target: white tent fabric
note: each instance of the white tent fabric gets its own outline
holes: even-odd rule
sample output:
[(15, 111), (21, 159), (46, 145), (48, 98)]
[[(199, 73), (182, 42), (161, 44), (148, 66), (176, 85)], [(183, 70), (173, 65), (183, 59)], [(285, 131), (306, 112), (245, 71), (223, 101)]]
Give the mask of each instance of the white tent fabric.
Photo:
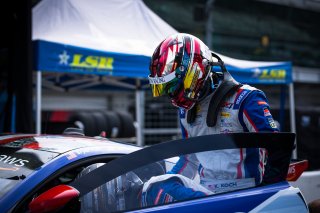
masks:
[[(151, 56), (156, 46), (166, 37), (178, 32), (165, 22), (145, 5), (142, 0), (93, 0), (89, 2), (88, 0), (42, 0), (33, 10), (33, 24), (32, 39), (48, 41), (105, 51), (130, 54)], [(225, 62), (225, 63), (234, 67), (243, 68), (262, 67), (278, 65), (280, 62), (267, 62), (242, 60), (236, 59), (219, 54)]]
[[(155, 14), (140, 0), (42, 0), (33, 8), (32, 25), (33, 25), (32, 36), (32, 41), (45, 41), (36, 47), (37, 53), (36, 65), (37, 73), (37, 93), (36, 132), (41, 133), (41, 102), (42, 76), (41, 71), (51, 71), (58, 72), (60, 69), (69, 73), (76, 73), (75, 70), (86, 75), (86, 70), (72, 67), (68, 62), (72, 56), (70, 52), (80, 51), (77, 47), (86, 49), (84, 53), (89, 57), (92, 55), (100, 55), (102, 52), (111, 53), (114, 60), (115, 73), (119, 71), (123, 72), (123, 67), (130, 67), (124, 72), (139, 77), (148, 77), (144, 73), (147, 73), (148, 63), (144, 63), (145, 58), (139, 56), (145, 56), (150, 57), (158, 44), (166, 37), (177, 32), (177, 31)], [(143, 104), (143, 90), (136, 90), (136, 104), (137, 108), (136, 115), (138, 124), (143, 122), (143, 114), (140, 109)], [(143, 145), (142, 138), (142, 127), (137, 128), (137, 145)], [(92, 67), (89, 67), (88, 74), (102, 74), (108, 76), (108, 71), (103, 71), (93, 68), (95, 72), (92, 72)], [(137, 64), (137, 59), (141, 59), (142, 63), (134, 71), (129, 68)], [(132, 60), (128, 57), (122, 57), (117, 53), (124, 54), (133, 54)], [(142, 67), (143, 74), (139, 76), (137, 72)], [(119, 69), (115, 66), (119, 64), (123, 65)], [(118, 74), (118, 76), (125, 76), (125, 74)], [(45, 42), (50, 42), (48, 46)], [(92, 50), (89, 54), (87, 50)], [(74, 49), (69, 48), (67, 53), (68, 46)], [(135, 54), (140, 57), (134, 57)], [(38, 69), (42, 67), (45, 69)]]
[[(146, 6), (142, 0), (43, 0), (33, 8), (33, 22), (32, 39), (35, 41), (44, 41), (81, 48), (109, 53), (122, 53), (150, 57), (156, 47), (163, 39), (172, 34), (177, 33), (177, 31), (159, 17)], [(246, 77), (240, 79), (250, 79), (254, 82), (261, 83), (284, 83), (290, 81), (291, 76), (291, 72), (287, 71), (285, 78), (277, 79), (272, 78), (264, 79), (257, 79), (257, 74), (261, 73), (261, 69), (270, 68), (268, 72), (272, 69), (285, 70), (291, 69), (291, 64), (280, 62), (268, 62), (241, 60), (229, 57), (219, 54), (227, 66), (230, 72), (240, 73)], [(144, 60), (140, 63), (133, 59), (134, 66), (130, 62), (128, 58), (114, 59), (114, 60), (121, 63), (126, 63), (125, 67), (136, 67), (135, 71), (129, 70), (124, 72), (123, 66), (119, 68), (115, 65), (112, 75), (117, 76), (130, 77), (142, 77), (146, 78), (148, 71), (148, 67)], [(43, 71), (66, 72), (75, 72), (75, 67), (64, 67), (52, 60), (55, 56), (50, 52), (42, 52), (39, 57), (38, 64)], [(68, 50), (55, 46), (60, 52), (61, 62), (66, 62), (71, 56), (64, 52)], [(100, 74), (104, 75), (109, 74), (96, 69), (94, 74)], [(86, 73), (81, 70), (77, 73)], [(121, 69), (122, 73), (116, 72)]]
[(276, 66), (282, 63), (284, 62), (272, 62), (258, 61), (254, 61), (242, 60), (233, 58), (223, 55), (219, 53), (216, 53), (227, 65), (238, 68), (243, 69), (248, 69), (252, 68), (265, 67)]
[(142, 0), (47, 0), (43, 0), (33, 8), (33, 25), (32, 40), (43, 40), (93, 49), (112, 52), (151, 56), (155, 48), (160, 42), (164, 38), (171, 34), (178, 32), (161, 19), (144, 4)]

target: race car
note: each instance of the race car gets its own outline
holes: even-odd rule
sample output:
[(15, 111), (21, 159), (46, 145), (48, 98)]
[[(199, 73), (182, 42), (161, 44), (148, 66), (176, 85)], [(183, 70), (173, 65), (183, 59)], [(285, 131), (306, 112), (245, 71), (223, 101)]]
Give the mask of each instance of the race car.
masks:
[[(295, 169), (289, 169), (289, 177), (288, 171), (292, 150), (294, 146), (294, 133), (233, 133), (201, 136), (187, 139), (174, 140), (143, 148), (130, 144), (114, 141), (101, 137), (87, 137), (80, 134), (54, 135), (10, 135), (0, 136), (0, 212), (141, 212), (281, 212), (308, 212), (308, 207), (299, 189), (288, 185), (287, 178), (293, 180), (298, 167), (295, 162)], [(141, 207), (141, 191), (145, 183), (153, 177), (164, 175), (170, 170), (180, 156), (203, 152), (237, 148), (262, 148), (267, 150), (268, 158), (266, 169), (262, 183), (258, 186), (248, 188), (231, 190), (194, 199), (189, 199), (174, 201), (159, 205), (155, 204)]]

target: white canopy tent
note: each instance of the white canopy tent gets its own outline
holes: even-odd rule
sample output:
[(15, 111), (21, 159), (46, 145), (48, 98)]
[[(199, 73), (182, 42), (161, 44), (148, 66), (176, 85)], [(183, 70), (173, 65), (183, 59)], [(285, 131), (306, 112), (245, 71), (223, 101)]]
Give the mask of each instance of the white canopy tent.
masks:
[[(43, 0), (33, 8), (33, 28), (32, 37), (35, 48), (35, 68), (37, 72), (37, 133), (41, 132), (41, 103), (42, 73), (47, 71), (61, 73), (103, 75), (105, 84), (128, 87), (136, 90), (136, 115), (138, 124), (143, 124), (144, 92), (140, 89), (140, 80), (145, 80), (148, 74), (148, 67), (150, 58), (156, 46), (167, 36), (177, 32), (147, 7), (142, 0)], [(225, 56), (221, 56), (230, 71), (238, 81), (243, 82), (252, 79), (249, 83), (288, 84), (292, 85), (291, 64), (286, 62), (255, 62), (235, 59)], [(143, 145), (142, 128), (137, 128), (137, 145)], [(294, 113), (293, 88), (291, 85), (290, 96), (290, 108)], [(135, 83), (130, 85), (122, 79), (133, 79)], [(71, 85), (70, 81), (64, 85)], [(93, 85), (91, 81), (87, 86)]]
[[(147, 61), (160, 41), (169, 35), (178, 32), (154, 13), (144, 4), (142, 0), (95, 0), (91, 1), (83, 0), (43, 0), (33, 8), (33, 26), (32, 39), (36, 41), (37, 57), (36, 63), (37, 75), (37, 133), (41, 132), (41, 105), (42, 71), (69, 72), (83, 74), (91, 73), (99, 75), (132, 77), (137, 79), (146, 77), (148, 65)], [(138, 124), (142, 123), (142, 115), (143, 91), (136, 89), (136, 115)], [(78, 65), (74, 66), (75, 56), (84, 55), (85, 66)], [(112, 60), (111, 68), (100, 69), (101, 59)], [(106, 83), (126, 86), (130, 88), (136, 88), (119, 81), (115, 82), (113, 78), (108, 78)], [(142, 141), (141, 128), (137, 128), (137, 141)], [(88, 63), (94, 59), (100, 60), (98, 64)], [(136, 70), (131, 66), (137, 66)]]
[(43, 0), (33, 8), (33, 25), (32, 40), (41, 40), (70, 45), (96, 50), (119, 53), (150, 56), (158, 43), (165, 37), (176, 32), (176, 30), (166, 23), (154, 13), (144, 4), (142, 0), (94, 0), (90, 1), (84, 0)]

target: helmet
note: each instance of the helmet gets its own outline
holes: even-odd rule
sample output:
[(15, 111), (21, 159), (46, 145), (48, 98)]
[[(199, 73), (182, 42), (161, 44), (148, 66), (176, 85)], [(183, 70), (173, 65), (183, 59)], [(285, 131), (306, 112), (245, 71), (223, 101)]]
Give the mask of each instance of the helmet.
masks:
[(165, 95), (169, 96), (173, 105), (187, 109), (191, 108), (199, 98), (201, 92), (212, 66), (207, 66), (208, 61), (212, 61), (211, 51), (209, 49), (201, 40), (196, 37), (189, 34), (179, 33), (170, 36), (161, 42), (155, 50), (152, 56), (149, 69), (150, 69), (149, 82), (152, 89), (152, 93), (154, 97)]

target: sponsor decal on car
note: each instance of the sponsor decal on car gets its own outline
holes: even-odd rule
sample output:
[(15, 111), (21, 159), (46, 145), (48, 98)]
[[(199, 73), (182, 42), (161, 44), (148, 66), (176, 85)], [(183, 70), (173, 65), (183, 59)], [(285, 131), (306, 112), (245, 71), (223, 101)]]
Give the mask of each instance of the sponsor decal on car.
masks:
[(7, 164), (12, 165), (19, 167), (21, 167), (25, 166), (26, 163), (30, 163), (28, 162), (30, 161), (22, 159), (13, 157), (8, 155), (0, 155), (0, 162)]
[(69, 160), (73, 159), (77, 157), (76, 153), (73, 152), (68, 155), (67, 156), (68, 160)]

